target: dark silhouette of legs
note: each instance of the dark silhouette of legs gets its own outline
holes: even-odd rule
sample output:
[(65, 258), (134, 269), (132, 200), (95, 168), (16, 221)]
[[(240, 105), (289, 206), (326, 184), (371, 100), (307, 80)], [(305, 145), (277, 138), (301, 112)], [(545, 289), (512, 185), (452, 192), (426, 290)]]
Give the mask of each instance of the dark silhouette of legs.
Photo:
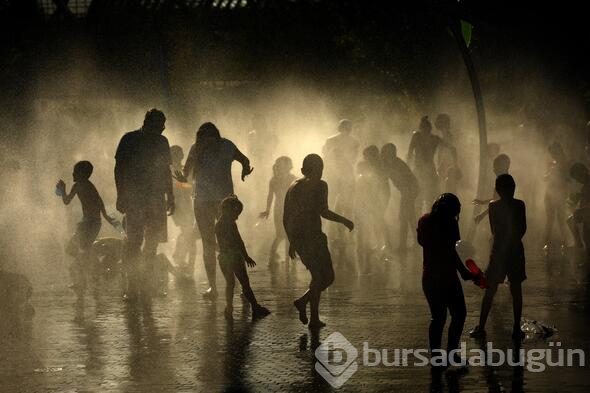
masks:
[(460, 336), (461, 338), (466, 317), (466, 306), (462, 289), (462, 288), (459, 284), (451, 294), (450, 292), (451, 297), (449, 300), (448, 307), (451, 317), (451, 321), (448, 333), (447, 352), (448, 354), (452, 350), (459, 348)]
[(521, 324), (522, 310), (523, 301), (522, 294), (522, 287), (520, 282), (516, 283), (510, 283), (510, 289), (513, 300), (513, 312), (514, 316), (513, 333), (521, 333), (520, 322)]
[(209, 292), (212, 296), (216, 296), (216, 249), (215, 228), (215, 224), (218, 212), (218, 202), (211, 202), (195, 202), (195, 215), (198, 227), (202, 236), (203, 248), (203, 256), (205, 268), (210, 287)]
[(485, 291), (484, 296), (482, 300), (481, 310), (479, 322), (479, 331), (485, 331), (485, 327), (492, 305), (494, 297), (497, 291), (498, 285), (497, 283), (490, 283), (490, 285)]

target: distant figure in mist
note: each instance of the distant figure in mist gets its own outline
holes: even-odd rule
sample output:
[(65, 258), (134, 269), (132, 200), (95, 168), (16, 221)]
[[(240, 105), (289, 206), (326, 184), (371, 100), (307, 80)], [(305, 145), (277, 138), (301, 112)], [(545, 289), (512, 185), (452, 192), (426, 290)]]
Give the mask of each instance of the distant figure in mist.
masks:
[(243, 182), (247, 176), (252, 173), (253, 169), (250, 165), (250, 161), (236, 146), (232, 141), (221, 137), (219, 130), (213, 123), (207, 122), (201, 125), (196, 134), (196, 142), (191, 148), (181, 176), (185, 180), (192, 174), (194, 181), (194, 212), (198, 228), (202, 237), (203, 247), (203, 256), (205, 268), (210, 287), (202, 295), (212, 299), (217, 298), (216, 271), (216, 250), (215, 227), (221, 201), (234, 193), (231, 169), (233, 161), (238, 161), (242, 166), (241, 178)]
[[(419, 188), (418, 181), (408, 165), (401, 159), (397, 155), (397, 148), (393, 143), (388, 143), (383, 146), (380, 153), (385, 174), (388, 178), (401, 194), (398, 222), (399, 226), (399, 249), (402, 250), (406, 249), (407, 243), (407, 235), (410, 228), (414, 228), (417, 222), (416, 211), (416, 200), (419, 193)], [(415, 233), (413, 232), (415, 240)]]
[(246, 268), (246, 265), (251, 268), (257, 265), (255, 261), (249, 256), (237, 226), (236, 221), (243, 210), (243, 205), (236, 196), (231, 196), (224, 199), (220, 205), (221, 216), (215, 225), (215, 233), (219, 247), (219, 264), (226, 282), (226, 300), (225, 317), (229, 320), (233, 320), (233, 298), (236, 277), (241, 284), (243, 291), (243, 296), (250, 302), (252, 313), (252, 319), (260, 318), (269, 315), (270, 311), (258, 303), (250, 285), (249, 279)]
[(357, 171), (364, 173), (364, 178), (373, 184), (366, 185), (367, 189), (360, 187), (358, 182), (354, 193), (359, 197), (371, 198), (364, 212), (357, 212), (364, 215), (373, 229), (371, 232), (380, 241), (385, 255), (389, 255), (393, 250), (390, 231), (385, 220), (385, 213), (389, 204), (390, 194), (389, 182), (381, 161), (380, 151), (376, 145), (367, 146), (363, 151), (363, 160), (358, 164), (365, 169), (357, 167)]
[(88, 161), (81, 161), (74, 164), (73, 175), (74, 184), (69, 193), (66, 190), (66, 183), (60, 179), (55, 188), (61, 196), (64, 204), (69, 205), (76, 195), (81, 203), (83, 215), (82, 220), (77, 226), (76, 232), (71, 239), (65, 251), (76, 260), (70, 267), (70, 272), (73, 283), (72, 287), (79, 297), (83, 296), (85, 291), (87, 282), (86, 278), (92, 263), (92, 246), (100, 231), (101, 227), (101, 214), (110, 223), (114, 223), (114, 219), (107, 215), (103, 201), (99, 193), (94, 185), (89, 179), (93, 171), (93, 165)]
[[(334, 272), (326, 236), (322, 231), (321, 218), (342, 224), (352, 231), (354, 226), (352, 221), (330, 210), (328, 206), (328, 184), (321, 179), (324, 167), (322, 158), (314, 153), (305, 157), (301, 171), (305, 177), (296, 181), (289, 189), (286, 194), (283, 220), (285, 229), (290, 243), (289, 256), (294, 259), (298, 254), (302, 262), (311, 273), (311, 282), (308, 291), (293, 303), (299, 312), (299, 319), (304, 324), (309, 323), (309, 327), (313, 329), (321, 328), (326, 325), (319, 319), (319, 307), (321, 292), (329, 287), (334, 280)], [(310, 303), (310, 320), (308, 321), (306, 309), (308, 303)]]
[(269, 182), (266, 204), (266, 210), (260, 213), (260, 217), (265, 219), (269, 217), (271, 208), (274, 200), (273, 216), (275, 229), (275, 237), (270, 248), (269, 265), (275, 263), (280, 257), (277, 252), (277, 250), (281, 242), (285, 241), (285, 253), (284, 257), (286, 261), (288, 257), (288, 244), (285, 230), (283, 224), (283, 216), (285, 196), (289, 187), (297, 178), (291, 172), (293, 166), (291, 158), (284, 156), (277, 158), (273, 166), (273, 176)]
[[(325, 161), (326, 167), (326, 177), (331, 186), (331, 203), (333, 203), (334, 209), (337, 213), (347, 216), (351, 216), (353, 208), (355, 181), (354, 168), (359, 152), (360, 144), (358, 140), (351, 135), (353, 130), (353, 124), (351, 120), (345, 119), (341, 119), (338, 125), (338, 133), (329, 137), (326, 141), (322, 149), (322, 155)], [(335, 241), (339, 249), (343, 249), (347, 242), (344, 232), (338, 230)]]
[(459, 188), (459, 184), (463, 176), (459, 163), (457, 149), (455, 145), (455, 139), (451, 131), (451, 120), (449, 115), (445, 113), (440, 113), (435, 120), (435, 127), (442, 135), (442, 143), (438, 152), (438, 167), (437, 171), (441, 184), (443, 192), (457, 194)]
[(356, 253), (359, 270), (364, 273), (370, 273), (372, 266), (372, 261), (379, 237), (375, 225), (375, 217), (378, 213), (377, 205), (374, 201), (374, 197), (378, 192), (378, 182), (376, 181), (374, 172), (367, 161), (362, 160), (357, 164), (356, 171), (355, 193), (354, 210), (354, 216), (356, 240)]
[[(173, 254), (173, 259), (175, 263), (180, 269), (184, 276), (192, 279), (194, 274), (194, 266), (196, 258), (197, 248), (197, 233), (192, 203), (192, 187), (190, 184), (174, 179), (173, 187), (176, 205), (176, 209), (175, 213), (172, 217), (173, 223), (181, 230), (176, 240), (175, 248)], [(172, 170), (174, 173), (183, 171), (182, 161), (184, 158), (184, 152), (181, 146), (175, 145), (170, 147), (170, 152), (172, 163)]]
[[(460, 240), (458, 221), (461, 208), (458, 198), (453, 194), (446, 193), (439, 196), (434, 203), (430, 212), (421, 217), (418, 223), (417, 232), (418, 243), (423, 247), (423, 267), (422, 286), (432, 317), (429, 328), (429, 342), (432, 355), (441, 355), (442, 336), (447, 317), (447, 309), (451, 316), (451, 321), (448, 332), (447, 351), (447, 357), (454, 350), (458, 348), (466, 316), (466, 306), (461, 283), (456, 275), (458, 271), (462, 279), (477, 281), (477, 277), (470, 272), (464, 265), (456, 251), (456, 242)], [(453, 359), (446, 359), (459, 362), (457, 353)]]
[(567, 217), (566, 216), (566, 210), (568, 194), (567, 192), (570, 180), (569, 173), (570, 165), (567, 160), (566, 156), (560, 143), (554, 142), (547, 148), (551, 158), (547, 172), (545, 175), (545, 180), (547, 185), (544, 199), (546, 218), (546, 223), (544, 237), (546, 251), (550, 248), (552, 231), (554, 225), (556, 221), (560, 232), (560, 240), (559, 244), (564, 247), (567, 235), (566, 226)]
[(439, 191), (439, 180), (434, 160), (436, 152), (439, 146), (444, 141), (438, 136), (432, 134), (432, 126), (428, 117), (424, 115), (421, 119), (418, 130), (413, 133), (410, 143), (406, 162), (410, 165), (414, 166), (416, 175), (420, 183), (421, 197), (420, 210), (427, 209), (435, 199)]
[[(590, 175), (586, 166), (581, 163), (574, 163), (570, 169), (570, 177), (582, 185), (582, 188), (580, 194), (577, 199), (577, 206), (572, 215), (568, 219), (568, 225), (574, 238), (575, 243), (575, 247), (580, 248), (585, 246), (588, 259), (590, 259)], [(579, 230), (581, 226), (582, 231)]]
[(495, 188), (501, 199), (489, 203), (489, 215), (490, 227), (493, 238), (490, 260), (485, 273), (489, 286), (486, 290), (482, 301), (481, 312), (478, 326), (469, 333), (473, 337), (485, 337), (485, 327), (492, 304), (499, 285), (508, 277), (513, 303), (513, 311), (514, 317), (512, 338), (519, 341), (525, 336), (520, 327), (522, 311), (522, 282), (526, 280), (524, 247), (521, 240), (527, 230), (525, 202), (514, 198), (516, 184), (510, 174), (504, 174), (496, 177)]
[[(175, 209), (175, 201), (172, 184), (170, 147), (167, 139), (163, 134), (166, 118), (163, 112), (157, 109), (151, 109), (146, 113), (142, 127), (138, 130), (126, 133), (121, 139), (116, 152), (115, 179), (117, 191), (117, 209), (126, 216), (126, 226), (127, 240), (123, 254), (123, 260), (127, 278), (125, 298), (129, 300), (136, 300), (140, 292), (140, 281), (146, 295), (151, 295), (155, 286), (154, 268), (157, 261), (156, 255), (159, 243), (167, 241), (167, 214), (172, 215)], [(143, 243), (143, 261), (141, 261), (142, 250)]]
[(445, 113), (440, 113), (435, 120), (435, 127), (442, 135), (442, 142), (438, 154), (438, 175), (441, 182), (442, 192), (457, 194), (459, 190), (460, 183), (463, 178), (463, 173), (460, 166), (455, 137), (451, 131), (451, 120), (449, 115)]

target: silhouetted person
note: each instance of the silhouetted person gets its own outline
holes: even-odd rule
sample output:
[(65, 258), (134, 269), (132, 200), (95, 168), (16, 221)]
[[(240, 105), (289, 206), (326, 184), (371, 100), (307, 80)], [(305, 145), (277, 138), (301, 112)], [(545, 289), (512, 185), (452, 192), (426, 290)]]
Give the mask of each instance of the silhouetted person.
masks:
[[(363, 162), (366, 163), (366, 171), (365, 176), (368, 176), (374, 184), (371, 188), (374, 192), (369, 195), (371, 199), (370, 208), (366, 213), (370, 214), (369, 222), (374, 228), (374, 233), (383, 245), (382, 249), (387, 254), (391, 253), (392, 249), (391, 238), (390, 232), (385, 220), (385, 213), (389, 204), (390, 194), (390, 189), (387, 175), (384, 170), (378, 146), (372, 145), (367, 147), (363, 151)], [(357, 187), (354, 194), (365, 193), (368, 191)]]
[(570, 166), (567, 161), (566, 156), (560, 143), (555, 142), (550, 145), (548, 149), (551, 159), (548, 170), (545, 176), (547, 186), (544, 199), (546, 216), (546, 222), (544, 238), (546, 250), (550, 248), (551, 238), (551, 233), (556, 220), (560, 233), (560, 245), (565, 247), (566, 225), (566, 208), (568, 195), (567, 191), (569, 184), (569, 170)]
[[(492, 165), (493, 173), (496, 178), (501, 175), (509, 173), (511, 161), (508, 155), (502, 153), (496, 156), (493, 160)], [(490, 198), (485, 200), (478, 199), (474, 199), (472, 203), (475, 205), (487, 205), (491, 202), (499, 197), (499, 196), (495, 190), (493, 191), (494, 195)], [(478, 225), (484, 218), (488, 216), (489, 209), (487, 207), (484, 211), (477, 215), (474, 219)]]
[(90, 266), (87, 266), (90, 262), (89, 254), (101, 228), (101, 214), (109, 223), (113, 223), (113, 219), (107, 215), (103, 201), (99, 193), (94, 185), (89, 179), (93, 171), (93, 165), (88, 161), (81, 161), (75, 164), (73, 171), (73, 178), (74, 184), (68, 194), (66, 191), (66, 184), (62, 179), (57, 183), (56, 188), (61, 196), (64, 204), (68, 205), (77, 195), (81, 203), (83, 215), (82, 220), (78, 225), (76, 231), (67, 248), (68, 253), (76, 259), (70, 270), (73, 282), (73, 287), (78, 295), (83, 295), (86, 285), (86, 274)]
[(232, 196), (224, 199), (220, 205), (221, 216), (215, 225), (215, 233), (219, 247), (219, 264), (226, 281), (226, 301), (225, 316), (228, 320), (233, 318), (233, 298), (235, 283), (235, 278), (237, 278), (242, 287), (244, 297), (249, 301), (252, 309), (252, 318), (259, 318), (270, 314), (269, 310), (258, 304), (249, 282), (246, 266), (251, 267), (257, 266), (255, 262), (248, 254), (245, 246), (238, 229), (236, 222), (243, 209), (243, 205), (236, 196)]
[(448, 332), (447, 351), (447, 357), (451, 351), (458, 348), (466, 316), (466, 307), (461, 283), (457, 276), (457, 271), (464, 280), (477, 280), (466, 268), (458, 255), (455, 246), (460, 237), (458, 222), (461, 206), (457, 197), (453, 194), (446, 193), (439, 196), (432, 206), (431, 212), (426, 214), (419, 220), (417, 231), (418, 241), (423, 249), (423, 266), (422, 287), (428, 303), (432, 317), (429, 328), (429, 342), (432, 353), (440, 352), (443, 332), (446, 321), (448, 309), (451, 316), (451, 321)]
[[(456, 150), (454, 147), (454, 137), (451, 131), (451, 119), (449, 115), (445, 113), (441, 113), (437, 115), (434, 124), (436, 130), (440, 132), (443, 140), (446, 144), (441, 145), (438, 152), (437, 167), (438, 177), (443, 181), (448, 178), (450, 170), (454, 167), (456, 167)], [(447, 191), (445, 188), (445, 192), (454, 192), (452, 191)]]
[(377, 229), (375, 225), (375, 218), (378, 213), (377, 204), (374, 203), (375, 197), (378, 193), (378, 183), (375, 178), (375, 174), (373, 169), (367, 161), (362, 160), (357, 164), (356, 171), (354, 214), (356, 241), (356, 248), (357, 260), (359, 267), (363, 273), (369, 273), (372, 266), (372, 258), (374, 249), (377, 247), (378, 237)]
[(290, 244), (289, 252), (291, 259), (298, 255), (311, 274), (311, 281), (309, 289), (302, 297), (293, 302), (299, 313), (300, 321), (304, 324), (308, 323), (306, 311), (307, 303), (310, 303), (311, 318), (309, 322), (311, 328), (319, 328), (326, 325), (319, 318), (319, 307), (321, 292), (330, 286), (334, 279), (334, 272), (326, 235), (322, 232), (321, 223), (322, 217), (330, 221), (341, 223), (350, 230), (354, 229), (354, 224), (346, 218), (335, 213), (328, 208), (328, 186), (326, 182), (321, 180), (324, 166), (322, 158), (315, 154), (310, 154), (304, 159), (301, 171), (305, 177), (296, 181), (289, 189), (285, 198), (284, 225)]
[[(345, 216), (351, 216), (353, 208), (355, 183), (354, 166), (357, 161), (360, 145), (359, 141), (351, 135), (353, 128), (353, 122), (347, 119), (341, 119), (338, 125), (338, 133), (329, 137), (326, 141), (322, 149), (322, 155), (326, 164), (326, 177), (332, 188), (331, 195), (331, 203), (333, 203), (334, 211)], [(343, 248), (346, 241), (344, 232), (338, 231), (335, 241)]]
[[(194, 266), (197, 250), (197, 239), (194, 214), (192, 204), (192, 186), (186, 183), (175, 179), (173, 182), (176, 205), (176, 209), (175, 213), (172, 217), (173, 223), (181, 230), (176, 239), (175, 248), (173, 254), (174, 262), (179, 266), (185, 277), (192, 278), (194, 273)], [(173, 172), (182, 171), (183, 167), (182, 162), (184, 155), (182, 147), (175, 145), (170, 148)]]
[(418, 181), (408, 165), (401, 159), (397, 155), (397, 149), (394, 144), (388, 143), (383, 146), (381, 150), (381, 157), (385, 172), (388, 177), (401, 194), (399, 214), (399, 249), (405, 249), (407, 244), (407, 234), (409, 230), (415, 226), (417, 222), (416, 213), (416, 201), (419, 191)]
[[(575, 247), (581, 248), (582, 246), (586, 246), (586, 252), (590, 260), (590, 175), (586, 166), (581, 163), (574, 163), (570, 169), (570, 177), (582, 185), (578, 205), (572, 215), (568, 219), (568, 226), (569, 226), (575, 241)], [(582, 234), (580, 233), (579, 226), (582, 226)]]
[(489, 286), (485, 292), (482, 302), (479, 324), (470, 334), (474, 337), (485, 337), (485, 327), (497, 288), (508, 276), (513, 302), (514, 323), (512, 337), (518, 341), (524, 337), (520, 327), (522, 311), (522, 282), (526, 279), (524, 247), (521, 240), (527, 230), (525, 202), (514, 198), (515, 182), (511, 175), (505, 174), (496, 177), (495, 188), (501, 199), (489, 203), (489, 218), (491, 231), (493, 238), (492, 248), (489, 263), (485, 273)]
[(414, 164), (415, 173), (420, 183), (421, 195), (422, 203), (420, 207), (421, 211), (432, 203), (438, 194), (439, 186), (439, 180), (434, 161), (434, 159), (438, 146), (445, 142), (438, 136), (432, 134), (432, 126), (427, 116), (423, 116), (420, 122), (418, 131), (414, 132), (411, 139), (407, 158), (406, 162), (410, 165)]
[(233, 161), (238, 161), (242, 166), (241, 181), (254, 170), (250, 166), (250, 161), (235, 145), (232, 141), (221, 137), (219, 130), (213, 123), (208, 122), (201, 125), (196, 134), (196, 143), (192, 146), (183, 171), (184, 177), (188, 177), (192, 172), (194, 180), (194, 212), (198, 228), (200, 232), (203, 244), (203, 256), (205, 268), (210, 287), (202, 294), (206, 297), (217, 298), (216, 279), (216, 256), (215, 223), (218, 217), (219, 206), (222, 200), (234, 193), (231, 169)]
[(269, 185), (266, 204), (266, 210), (260, 214), (260, 218), (268, 218), (274, 200), (273, 216), (275, 229), (275, 237), (272, 243), (270, 251), (269, 264), (274, 263), (279, 257), (277, 250), (282, 241), (286, 241), (286, 249), (285, 260), (288, 258), (288, 243), (286, 240), (286, 233), (283, 224), (283, 216), (285, 195), (289, 187), (297, 178), (291, 172), (293, 166), (291, 158), (283, 156), (277, 159), (273, 166), (273, 176), (269, 182)]
[(140, 273), (140, 260), (141, 248), (143, 243), (143, 263), (141, 267), (144, 286), (151, 292), (153, 285), (153, 270), (159, 243), (167, 241), (167, 214), (172, 215), (175, 208), (175, 202), (172, 185), (170, 148), (167, 138), (162, 135), (166, 119), (164, 113), (156, 109), (151, 109), (146, 113), (142, 128), (125, 134), (120, 141), (116, 153), (115, 178), (117, 190), (117, 209), (126, 215), (126, 226), (127, 238), (123, 258), (127, 271), (127, 282), (126, 297), (133, 301), (138, 293), (138, 281)]

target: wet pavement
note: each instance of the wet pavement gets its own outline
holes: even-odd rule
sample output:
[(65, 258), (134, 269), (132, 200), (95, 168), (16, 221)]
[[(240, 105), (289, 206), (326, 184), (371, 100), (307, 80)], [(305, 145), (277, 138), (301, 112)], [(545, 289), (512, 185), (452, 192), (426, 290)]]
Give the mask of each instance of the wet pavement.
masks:
[[(396, 255), (389, 261), (375, 261), (369, 272), (358, 275), (342, 264), (337, 264), (335, 284), (324, 294), (320, 313), (328, 326), (319, 332), (311, 332), (299, 322), (291, 302), (305, 290), (309, 275), (299, 261), (282, 263), (270, 270), (261, 255), (258, 267), (250, 271), (252, 286), (260, 302), (272, 310), (272, 315), (252, 323), (249, 309), (236, 294), (234, 323), (228, 324), (223, 317), (223, 298), (213, 302), (201, 298), (200, 291), (205, 289), (203, 272), (198, 271), (195, 282), (176, 282), (171, 276), (167, 296), (154, 299), (151, 305), (131, 305), (121, 301), (117, 280), (98, 284), (87, 294), (84, 302), (78, 302), (68, 286), (67, 276), (60, 273), (48, 274), (45, 282), (35, 283), (32, 302), (35, 312), (30, 329), (23, 327), (10, 336), (4, 336), (0, 348), (0, 392), (211, 392), (224, 391), (315, 392), (335, 390), (316, 371), (313, 350), (333, 332), (340, 332), (359, 352), (358, 369), (338, 391), (420, 392), (449, 391), (482, 392), (586, 392), (590, 386), (586, 367), (548, 367), (542, 372), (531, 372), (524, 366), (470, 367), (466, 370), (451, 370), (439, 376), (431, 375), (429, 367), (406, 366), (362, 365), (363, 341), (372, 349), (387, 349), (391, 355), (396, 348), (427, 348), (428, 308), (420, 287), (421, 254), (414, 250), (405, 256)], [(530, 337), (523, 342), (523, 349), (548, 349), (552, 343), (561, 342), (561, 347), (590, 351), (588, 294), (590, 286), (586, 267), (579, 258), (556, 258), (552, 263), (539, 254), (529, 253), (527, 269), (529, 277), (524, 286), (524, 317), (543, 321), (558, 328), (558, 333), (550, 338)], [(513, 348), (510, 338), (512, 311), (507, 285), (499, 289), (488, 327), (488, 338), (497, 349)], [(470, 283), (464, 283), (469, 317), (463, 337), (468, 349), (479, 348), (479, 343), (468, 337), (467, 330), (477, 322), (482, 291)]]

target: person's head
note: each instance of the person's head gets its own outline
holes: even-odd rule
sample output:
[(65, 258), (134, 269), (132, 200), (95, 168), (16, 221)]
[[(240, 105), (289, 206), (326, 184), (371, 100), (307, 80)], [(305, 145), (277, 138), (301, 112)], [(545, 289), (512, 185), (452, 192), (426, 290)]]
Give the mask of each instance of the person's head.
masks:
[(428, 115), (427, 117), (426, 115), (421, 118), (419, 126), (419, 131), (422, 132), (427, 133), (431, 133), (432, 129), (432, 125), (430, 121)]
[(447, 220), (458, 220), (459, 215), (461, 210), (461, 205), (459, 200), (455, 194), (449, 193), (442, 193), (436, 200), (433, 205), (430, 213), (438, 219)]
[(273, 174), (276, 176), (286, 175), (287, 174), (292, 170), (293, 166), (291, 158), (287, 156), (282, 156), (278, 158), (277, 158), (273, 166)]
[(499, 154), (494, 158), (493, 165), (493, 170), (496, 175), (496, 176), (504, 174), (507, 174), (509, 171), (511, 161), (508, 155), (504, 154)]
[(382, 146), (380, 154), (381, 160), (385, 165), (386, 165), (392, 162), (397, 156), (397, 148), (395, 144), (391, 143), (387, 143)]
[(338, 130), (339, 132), (347, 135), (351, 133), (353, 128), (352, 121), (348, 119), (341, 119), (338, 125)]
[(177, 145), (174, 145), (170, 147), (170, 152), (172, 163), (172, 164), (176, 166), (180, 165), (184, 157), (184, 152), (181, 146)]
[(559, 142), (553, 142), (553, 143), (549, 145), (548, 150), (550, 155), (554, 160), (559, 161), (563, 159), (565, 155), (565, 154), (561, 145)]
[(368, 162), (374, 165), (375, 165), (379, 164), (380, 160), (380, 155), (378, 147), (374, 145), (370, 145), (363, 150), (363, 158)]
[(155, 108), (153, 108), (146, 113), (143, 124), (142, 131), (152, 134), (160, 134), (164, 131), (166, 118), (163, 112)]
[(301, 170), (302, 174), (307, 178), (318, 180), (321, 179), (323, 172), (324, 164), (322, 159), (319, 155), (315, 154), (309, 154), (304, 158)]
[(580, 183), (584, 184), (588, 182), (589, 178), (589, 175), (587, 167), (583, 164), (578, 162), (578, 163), (573, 164), (571, 168), (570, 169), (570, 176), (575, 180)]
[(445, 113), (442, 113), (438, 114), (435, 120), (435, 127), (439, 130), (445, 132), (451, 131), (450, 130), (450, 124), (451, 120), (449, 115)]
[(232, 220), (236, 220), (239, 216), (243, 210), (243, 203), (239, 200), (237, 196), (233, 195), (222, 200), (220, 207), (221, 215)]
[(214, 124), (210, 122), (206, 122), (201, 125), (197, 131), (196, 136), (196, 142), (197, 146), (201, 149), (207, 149), (210, 147), (216, 146), (221, 139), (220, 133), (218, 129)]
[(75, 164), (73, 170), (73, 178), (74, 182), (84, 181), (89, 179), (93, 171), (93, 165), (88, 161), (80, 161)]
[(500, 195), (501, 199), (512, 199), (514, 196), (516, 184), (512, 176), (508, 174), (501, 174), (496, 178), (495, 185), (496, 192)]

